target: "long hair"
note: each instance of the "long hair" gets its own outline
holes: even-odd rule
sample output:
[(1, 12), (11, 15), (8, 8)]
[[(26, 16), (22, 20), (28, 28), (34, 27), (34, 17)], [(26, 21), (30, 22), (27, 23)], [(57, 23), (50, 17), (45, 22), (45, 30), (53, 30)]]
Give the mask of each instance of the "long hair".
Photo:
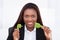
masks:
[(33, 3), (28, 3), (25, 5), (24, 6), (21, 11), (17, 20), (13, 27), (16, 28), (17, 24), (19, 24), (24, 25), (25, 23), (23, 19), (24, 11), (29, 8), (29, 9), (33, 9), (36, 10), (37, 14), (37, 23), (41, 23), (39, 24), (43, 25), (40, 13), (39, 9), (37, 5)]

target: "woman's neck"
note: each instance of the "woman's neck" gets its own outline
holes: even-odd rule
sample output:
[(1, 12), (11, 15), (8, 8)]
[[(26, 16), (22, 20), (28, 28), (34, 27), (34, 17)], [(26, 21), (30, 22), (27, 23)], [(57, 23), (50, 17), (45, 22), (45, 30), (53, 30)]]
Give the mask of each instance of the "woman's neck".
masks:
[(30, 32), (34, 30), (34, 27), (26, 27), (29, 32), (30, 30)]

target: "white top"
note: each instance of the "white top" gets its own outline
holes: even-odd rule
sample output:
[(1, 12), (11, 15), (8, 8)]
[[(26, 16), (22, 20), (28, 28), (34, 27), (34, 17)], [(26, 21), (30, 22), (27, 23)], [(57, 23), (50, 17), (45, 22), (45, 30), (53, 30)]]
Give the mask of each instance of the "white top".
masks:
[(28, 31), (25, 25), (25, 31), (24, 40), (36, 40), (36, 29), (35, 27), (33, 31)]

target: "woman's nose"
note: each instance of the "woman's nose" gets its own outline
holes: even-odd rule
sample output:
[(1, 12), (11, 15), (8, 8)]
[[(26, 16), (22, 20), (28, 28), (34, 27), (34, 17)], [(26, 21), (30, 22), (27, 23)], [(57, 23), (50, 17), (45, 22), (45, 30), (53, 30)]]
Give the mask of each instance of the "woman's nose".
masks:
[(32, 21), (32, 19), (33, 18), (29, 17), (28, 21)]

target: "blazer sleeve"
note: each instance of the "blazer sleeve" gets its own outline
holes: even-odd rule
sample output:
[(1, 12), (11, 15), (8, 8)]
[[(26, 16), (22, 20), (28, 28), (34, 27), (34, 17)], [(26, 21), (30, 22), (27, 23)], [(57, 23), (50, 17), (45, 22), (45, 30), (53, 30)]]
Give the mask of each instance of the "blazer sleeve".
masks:
[(13, 27), (10, 27), (8, 30), (8, 36), (7, 40), (13, 40), (13, 33), (12, 35), (13, 31)]

